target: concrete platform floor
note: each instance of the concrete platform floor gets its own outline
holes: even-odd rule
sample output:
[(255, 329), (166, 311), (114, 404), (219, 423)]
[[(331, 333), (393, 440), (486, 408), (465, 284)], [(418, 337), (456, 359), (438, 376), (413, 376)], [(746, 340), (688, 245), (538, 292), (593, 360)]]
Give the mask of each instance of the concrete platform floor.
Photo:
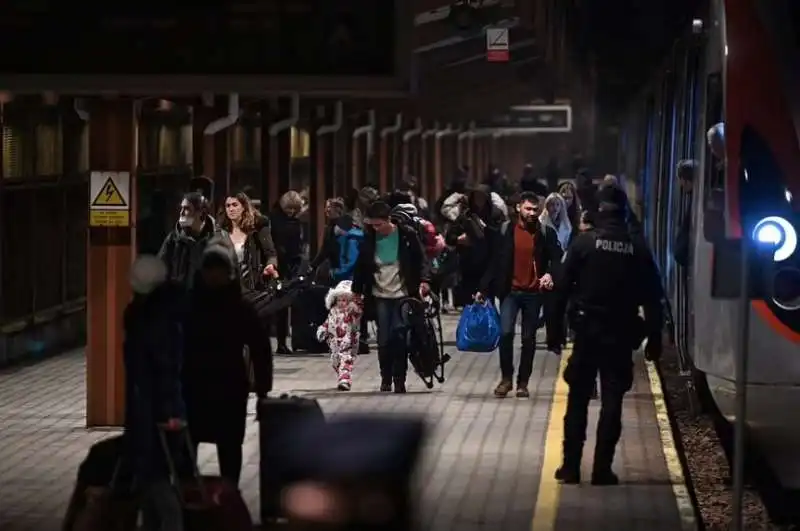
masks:
[[(665, 530), (692, 529), (691, 506), (680, 514), (675, 492), (685, 497), (680, 470), (675, 471), (674, 448), (669, 447), (669, 433), (662, 433), (664, 420), (656, 389), (655, 401), (646, 365), (639, 360), (634, 387), (626, 401), (623, 440), (615, 466), (624, 483), (619, 487), (559, 486), (551, 478), (560, 458), (561, 423), (566, 395), (564, 380), (558, 380), (561, 359), (541, 349), (537, 354), (529, 399), (495, 399), (491, 393), (498, 377), (497, 355), (457, 353), (452, 345), (453, 360), (448, 366), (448, 381), (429, 392), (416, 377), (410, 374), (408, 395), (378, 394), (377, 357), (373, 354), (359, 358), (353, 392), (338, 392), (326, 356), (276, 357), (276, 390), (317, 397), (328, 416), (352, 411), (424, 414), (434, 429), (419, 474), (423, 529), (441, 531), (595, 529)], [(108, 436), (110, 432), (84, 430), (85, 364), (81, 350), (0, 374), (0, 531), (57, 531), (73, 486), (77, 469), (91, 443)], [(258, 472), (257, 423), (248, 421), (242, 489), (253, 514), (258, 515)], [(212, 473), (217, 469), (214, 448), (203, 445), (199, 454), (203, 470)], [(456, 324), (455, 317), (445, 317), (445, 338), (453, 340)], [(589, 466), (594, 433), (591, 427), (585, 460)], [(592, 406), (590, 426), (595, 425), (597, 404)]]

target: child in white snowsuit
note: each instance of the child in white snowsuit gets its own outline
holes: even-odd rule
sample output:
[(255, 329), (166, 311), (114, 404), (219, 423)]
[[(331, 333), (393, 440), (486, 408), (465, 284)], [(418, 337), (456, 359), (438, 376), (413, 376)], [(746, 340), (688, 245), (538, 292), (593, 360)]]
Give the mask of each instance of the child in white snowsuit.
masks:
[(331, 353), (331, 363), (338, 377), (338, 390), (349, 391), (352, 385), (352, 373), (359, 349), (359, 342), (360, 320), (363, 313), (363, 306), (360, 298), (351, 292), (351, 281), (342, 281), (328, 292), (325, 303), (329, 311), (327, 319), (317, 330), (317, 340), (326, 341)]

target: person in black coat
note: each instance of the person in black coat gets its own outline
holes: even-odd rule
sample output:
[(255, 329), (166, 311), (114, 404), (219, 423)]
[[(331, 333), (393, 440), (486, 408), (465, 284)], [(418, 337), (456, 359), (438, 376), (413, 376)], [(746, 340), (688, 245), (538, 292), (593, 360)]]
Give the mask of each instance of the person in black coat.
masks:
[(273, 365), (268, 335), (254, 308), (243, 299), (241, 286), (236, 277), (236, 257), (228, 246), (215, 239), (205, 249), (193, 289), (189, 296), (189, 308), (185, 326), (183, 379), (189, 429), (194, 443), (207, 442), (216, 444), (221, 475), (235, 484), (239, 481), (242, 464), (242, 445), (244, 439), (248, 397), (250, 390), (250, 368), (244, 355), (245, 346), (248, 347), (257, 397), (262, 398), (272, 389)]
[(180, 286), (167, 282), (168, 271), (165, 264), (156, 256), (142, 254), (132, 265), (131, 280), (134, 296), (124, 311), (124, 331), (123, 356), (125, 368), (125, 430), (123, 440), (127, 460), (142, 496), (142, 512), (146, 529), (179, 529), (182, 521), (180, 504), (170, 483), (169, 471), (160, 441), (159, 429), (181, 430), (185, 416), (185, 407), (181, 391), (181, 377), (182, 345), (181, 322), (183, 314), (184, 292)]
[[(298, 217), (303, 205), (301, 196), (296, 191), (289, 191), (283, 195), (270, 214), (273, 241), (275, 246), (280, 274), (283, 279), (294, 278), (300, 274), (304, 256), (303, 247), (305, 242), (303, 224)], [(287, 338), (289, 334), (289, 308), (279, 312), (274, 316), (277, 342), (276, 353), (281, 355), (292, 354), (287, 344)]]
[(205, 198), (199, 192), (186, 193), (181, 201), (179, 218), (174, 229), (165, 238), (158, 253), (158, 257), (163, 260), (168, 270), (168, 280), (182, 284), (186, 289), (191, 288), (202, 252), (210, 239), (219, 234), (212, 217), (207, 214), (206, 210), (207, 206)]
[(501, 211), (491, 203), (489, 187), (482, 185), (471, 191), (464, 200), (458, 216), (445, 233), (445, 242), (456, 249), (458, 260), (458, 266), (461, 281), (455, 294), (457, 307), (471, 303), (473, 294), (480, 289), (480, 281), (491, 261), (491, 244), (493, 236), (503, 222), (504, 217)]
[(366, 303), (374, 303), (378, 332), (378, 351), (382, 392), (390, 392), (394, 384), (394, 393), (405, 393), (408, 356), (402, 335), (403, 328), (400, 302), (407, 297), (421, 297), (427, 295), (431, 278), (431, 265), (417, 231), (413, 228), (397, 224), (390, 219), (391, 208), (386, 202), (378, 200), (369, 206), (365, 219), (365, 234), (360, 246), (352, 283), (352, 292), (363, 297)]

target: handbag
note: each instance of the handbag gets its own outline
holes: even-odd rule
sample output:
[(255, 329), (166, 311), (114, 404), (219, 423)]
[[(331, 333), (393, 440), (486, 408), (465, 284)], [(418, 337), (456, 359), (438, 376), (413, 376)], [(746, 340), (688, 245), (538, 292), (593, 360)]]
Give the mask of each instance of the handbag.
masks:
[(501, 335), (500, 316), (495, 306), (487, 301), (471, 304), (465, 307), (459, 320), (456, 333), (457, 347), (459, 351), (485, 353), (492, 352), (498, 347)]

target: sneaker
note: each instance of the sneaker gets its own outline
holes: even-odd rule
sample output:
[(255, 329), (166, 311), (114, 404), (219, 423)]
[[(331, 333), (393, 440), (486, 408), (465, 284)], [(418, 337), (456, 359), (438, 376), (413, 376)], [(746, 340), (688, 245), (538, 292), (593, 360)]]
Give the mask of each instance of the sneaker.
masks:
[(516, 397), (519, 398), (528, 398), (530, 397), (530, 393), (528, 389), (527, 384), (518, 384), (517, 386)]
[(513, 388), (513, 383), (509, 380), (502, 380), (496, 387), (494, 391), (495, 397), (499, 398), (503, 398), (507, 396), (511, 392)]
[(407, 392), (406, 388), (405, 381), (400, 379), (394, 379), (394, 393), (397, 394), (404, 394)]
[(351, 383), (347, 381), (340, 381), (337, 386), (338, 390), (343, 391), (350, 391), (351, 389)]

